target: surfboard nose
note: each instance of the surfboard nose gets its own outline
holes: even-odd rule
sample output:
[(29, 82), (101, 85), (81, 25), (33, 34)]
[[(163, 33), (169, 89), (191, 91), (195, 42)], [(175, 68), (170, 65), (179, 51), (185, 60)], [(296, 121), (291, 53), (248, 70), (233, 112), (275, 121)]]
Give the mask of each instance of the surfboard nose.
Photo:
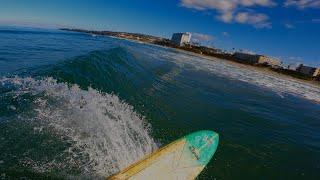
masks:
[(202, 165), (206, 165), (210, 160), (216, 151), (218, 146), (219, 140), (219, 134), (213, 131), (204, 130), (202, 131), (198, 131), (188, 135), (186, 138), (189, 148), (189, 149), (194, 156), (197, 160), (198, 163)]

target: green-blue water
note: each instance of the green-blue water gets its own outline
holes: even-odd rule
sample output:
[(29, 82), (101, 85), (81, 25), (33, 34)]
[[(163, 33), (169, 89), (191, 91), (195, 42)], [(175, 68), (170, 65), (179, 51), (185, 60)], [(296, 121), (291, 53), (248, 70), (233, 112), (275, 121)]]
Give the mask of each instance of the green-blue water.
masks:
[(74, 178), (103, 178), (116, 172), (161, 146), (197, 130), (212, 130), (218, 132), (220, 136), (218, 151), (198, 179), (320, 179), (320, 103), (320, 87), (238, 66), (223, 60), (215, 59), (210, 60), (175, 50), (106, 37), (52, 30), (24, 28), (0, 27), (0, 176), (7, 178), (26, 177), (30, 179), (41, 178), (59, 178), (63, 179)]

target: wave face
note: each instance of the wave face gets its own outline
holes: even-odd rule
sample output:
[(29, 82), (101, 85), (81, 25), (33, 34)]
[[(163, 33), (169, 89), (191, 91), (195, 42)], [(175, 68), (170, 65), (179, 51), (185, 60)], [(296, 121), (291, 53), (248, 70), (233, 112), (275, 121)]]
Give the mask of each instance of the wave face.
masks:
[[(78, 84), (81, 88), (93, 87), (97, 89), (102, 89), (108, 92), (112, 92), (123, 93), (124, 96), (128, 90), (136, 89), (138, 85), (154, 78), (154, 74), (148, 71), (140, 61), (131, 53), (125, 48), (121, 47), (117, 47), (106, 50), (93, 51), (85, 55), (72, 58), (52, 66), (44, 66), (41, 68), (35, 68), (33, 72), (33, 76), (44, 76), (53, 77), (60, 81)], [(123, 89), (126, 92), (122, 92)]]
[[(155, 143), (149, 134), (150, 128), (143, 118), (133, 110), (133, 107), (122, 101), (115, 95), (103, 93), (91, 88), (87, 90), (82, 90), (76, 85), (69, 85), (65, 83), (58, 83), (54, 78), (47, 78), (38, 80), (30, 78), (11, 77), (13, 78), (1, 78), (0, 83), (2, 92), (7, 92), (1, 94), (2, 98), (8, 99), (19, 99), (26, 98), (30, 101), (27, 105), (31, 107), (30, 112), (21, 113), (21, 105), (6, 104), (10, 111), (20, 112), (18, 117), (20, 122), (26, 122), (33, 125), (33, 132), (29, 132), (30, 136), (36, 134), (50, 134), (55, 136), (62, 141), (66, 142), (70, 145), (64, 147), (64, 151), (56, 152), (54, 157), (38, 162), (31, 158), (23, 158), (19, 160), (22, 165), (29, 166), (37, 172), (41, 173), (50, 172), (56, 169), (68, 169), (67, 173), (78, 171), (83, 175), (91, 177), (105, 177), (119, 171), (157, 148)], [(43, 157), (39, 157), (35, 159), (40, 159)]]

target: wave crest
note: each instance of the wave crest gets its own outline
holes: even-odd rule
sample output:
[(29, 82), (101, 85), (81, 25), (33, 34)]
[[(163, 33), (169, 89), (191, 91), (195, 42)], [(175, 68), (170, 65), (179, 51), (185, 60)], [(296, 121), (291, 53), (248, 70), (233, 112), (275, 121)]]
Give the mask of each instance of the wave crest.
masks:
[[(28, 93), (35, 97), (34, 102), (35, 117), (32, 119), (37, 122), (39, 127), (35, 127), (35, 130), (42, 130), (43, 126), (47, 127), (50, 131), (56, 135), (61, 135), (62, 140), (66, 138), (71, 142), (71, 146), (66, 150), (69, 157), (65, 159), (66, 163), (75, 164), (80, 169), (82, 174), (92, 174), (96, 176), (104, 177), (112, 174), (140, 159), (146, 154), (150, 153), (158, 147), (150, 135), (150, 125), (146, 123), (143, 117), (136, 113), (130, 105), (122, 101), (115, 95), (103, 93), (91, 88), (87, 90), (80, 89), (78, 85), (69, 85), (65, 83), (58, 83), (54, 78), (46, 78), (38, 80), (31, 78), (25, 78), (16, 77), (12, 78), (1, 78), (0, 83), (4, 86), (15, 86), (14, 94), (17, 96)], [(48, 167), (45, 171), (51, 171)], [(43, 163), (39, 166), (45, 166)]]

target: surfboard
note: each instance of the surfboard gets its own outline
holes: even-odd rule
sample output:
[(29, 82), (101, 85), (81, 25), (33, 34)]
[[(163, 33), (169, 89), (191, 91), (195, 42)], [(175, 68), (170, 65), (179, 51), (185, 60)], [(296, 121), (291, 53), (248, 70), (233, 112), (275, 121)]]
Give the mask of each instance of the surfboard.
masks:
[(143, 159), (139, 161), (128, 167), (122, 171), (106, 179), (115, 180), (145, 180), (156, 179), (175, 180), (192, 180), (196, 178), (210, 161), (217, 149), (219, 141), (219, 135), (212, 131), (204, 131), (206, 130), (192, 133), (177, 140), (147, 156)]

